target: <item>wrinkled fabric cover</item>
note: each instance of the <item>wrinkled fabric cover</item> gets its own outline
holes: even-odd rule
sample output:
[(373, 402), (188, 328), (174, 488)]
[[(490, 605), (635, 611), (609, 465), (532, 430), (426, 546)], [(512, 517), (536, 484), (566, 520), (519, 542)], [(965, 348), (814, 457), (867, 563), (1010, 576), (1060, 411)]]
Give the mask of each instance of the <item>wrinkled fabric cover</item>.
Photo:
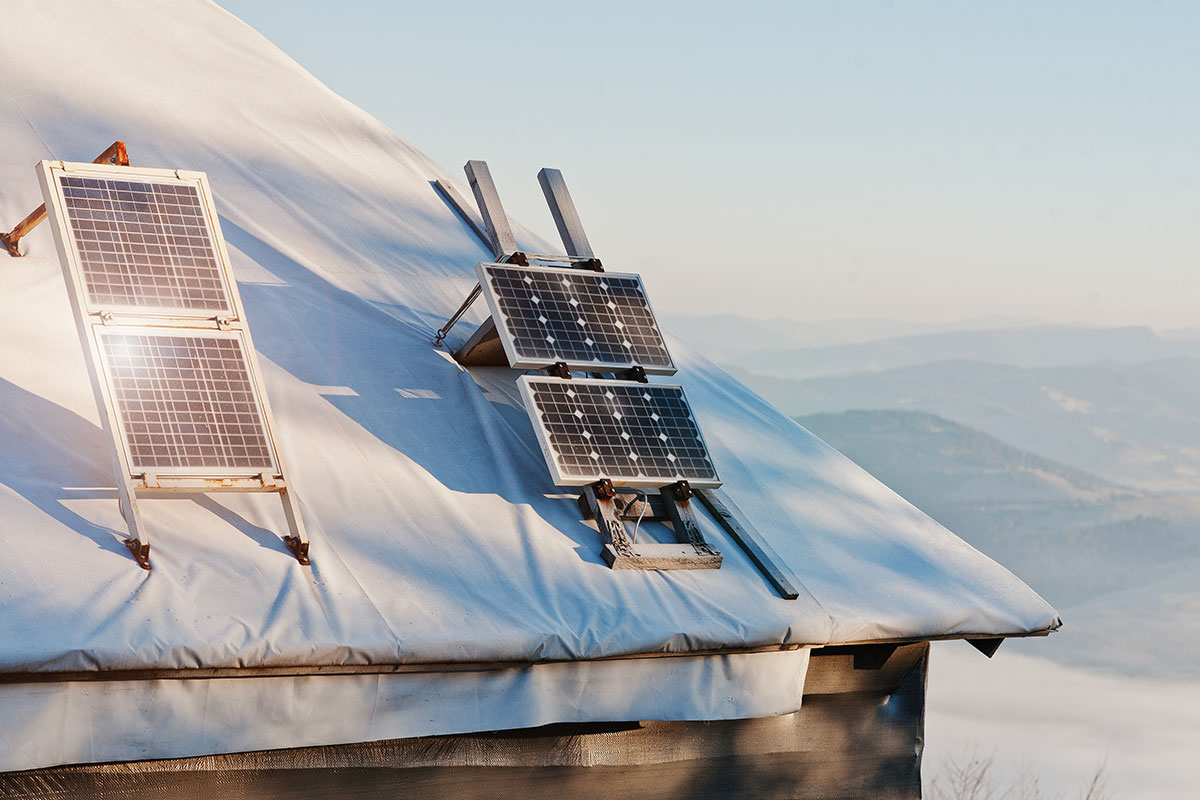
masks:
[[(0, 219), (14, 223), (42, 201), (32, 167), (41, 158), (89, 160), (117, 137), (126, 140), (134, 164), (204, 170), (211, 179), (288, 462), (313, 542), (311, 569), (300, 568), (279, 540), (285, 529), (277, 497), (260, 495), (144, 500), (142, 512), (153, 533), (153, 573), (137, 569), (125, 548), (109, 460), (50, 231), (44, 224), (23, 242), (28, 257), (4, 260), (0, 276), (0, 516), (0, 672), (26, 671), (587, 659), (628, 654), (941, 636), (1024, 634), (1056, 627), (1056, 612), (1012, 574), (974, 550), (676, 339), (671, 350), (729, 494), (805, 587), (798, 600), (781, 600), (732, 541), (709, 520), (704, 530), (726, 559), (720, 571), (614, 572), (602, 563), (597, 532), (581, 518), (573, 496), (552, 486), (509, 369), (464, 370), (430, 339), (475, 283), (473, 265), (488, 254), (429, 184), (448, 174), (367, 115), (333, 94), (253, 31), (213, 4), (19, 0), (4, 9), (12, 31), (0, 51)], [(481, 319), (482, 303), (451, 336), (457, 346)], [(518, 230), (525, 247), (550, 247)]]
[[(383, 675), (334, 675), (225, 679), (81, 681), (46, 684), (0, 684), (0, 772), (72, 763), (143, 760), (535, 727), (562, 722), (596, 723), (617, 720), (707, 720), (752, 718), (791, 713), (801, 708), (810, 650), (765, 653), (651, 658), (536, 665), (475, 672), (458, 671)], [(0, 797), (7, 797), (4, 780), (0, 777)]]
[(73, 798), (133, 798), (252, 797), (256, 800), (335, 797), (374, 798), (419, 797), (425, 800), (556, 796), (570, 799), (636, 797), (642, 800), (677, 798), (789, 798), (887, 800), (920, 797), (920, 769), (924, 740), (924, 701), (929, 645), (917, 644), (900, 648), (881, 670), (855, 671), (852, 657), (813, 656), (809, 670), (818, 691), (806, 694), (801, 710), (769, 718), (716, 721), (557, 725), (475, 735), (441, 736), (195, 758), (48, 769), (0, 775), (0, 796), (10, 800), (68, 795)]

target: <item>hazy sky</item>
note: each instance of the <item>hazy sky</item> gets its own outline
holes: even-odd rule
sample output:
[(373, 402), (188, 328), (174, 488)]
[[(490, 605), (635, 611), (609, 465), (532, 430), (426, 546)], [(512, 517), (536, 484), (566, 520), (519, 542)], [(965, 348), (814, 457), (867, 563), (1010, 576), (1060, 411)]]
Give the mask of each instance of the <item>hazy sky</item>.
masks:
[(1200, 324), (1200, 4), (1189, 2), (807, 2), (401, 3), (369, 0), (220, 0), (321, 79), (458, 175), (469, 157), (488, 160), (511, 216), (555, 239), (535, 176), (542, 165), (563, 169), (595, 249), (609, 268), (642, 271), (660, 308), (810, 319), (869, 316), (921, 321), (1024, 314), (1059, 321), (1178, 326)]

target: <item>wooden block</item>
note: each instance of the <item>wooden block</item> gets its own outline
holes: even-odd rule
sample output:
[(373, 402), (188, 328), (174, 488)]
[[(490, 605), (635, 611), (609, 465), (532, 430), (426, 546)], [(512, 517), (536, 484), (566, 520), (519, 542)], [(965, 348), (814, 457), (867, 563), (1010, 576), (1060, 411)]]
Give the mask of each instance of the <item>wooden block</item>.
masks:
[(722, 556), (718, 554), (700, 554), (690, 545), (651, 543), (635, 543), (633, 547), (633, 555), (620, 555), (612, 545), (605, 545), (602, 555), (612, 569), (671, 570), (718, 569), (722, 562)]
[(459, 349), (454, 354), (455, 359), (460, 363), (466, 366), (508, 366), (509, 363), (493, 319), (489, 318), (486, 322), (479, 326)]

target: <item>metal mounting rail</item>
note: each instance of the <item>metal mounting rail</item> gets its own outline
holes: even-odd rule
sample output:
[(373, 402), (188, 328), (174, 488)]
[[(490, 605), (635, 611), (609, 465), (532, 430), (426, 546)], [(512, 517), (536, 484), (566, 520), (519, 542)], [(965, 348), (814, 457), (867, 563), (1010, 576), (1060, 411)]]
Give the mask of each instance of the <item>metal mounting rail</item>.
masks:
[[(9, 233), (0, 233), (0, 241), (12, 257), (21, 257), (19, 246), (19, 241), (31, 231), (47, 217), (46, 207), (44, 203), (19, 222)], [(130, 166), (125, 143), (121, 141), (116, 141), (101, 154), (94, 159), (92, 163)]]

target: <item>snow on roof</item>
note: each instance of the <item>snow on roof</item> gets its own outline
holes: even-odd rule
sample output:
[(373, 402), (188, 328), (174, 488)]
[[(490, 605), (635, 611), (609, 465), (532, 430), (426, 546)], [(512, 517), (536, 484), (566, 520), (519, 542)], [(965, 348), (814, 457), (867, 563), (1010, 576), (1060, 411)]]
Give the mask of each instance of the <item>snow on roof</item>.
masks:
[[(516, 391), (514, 370), (459, 367), (430, 337), (475, 283), (474, 264), (489, 256), (429, 184), (450, 175), (362, 111), (339, 98), (249, 28), (207, 1), (155, 4), (111, 1), (62, 6), (22, 0), (5, 14), (19, 35), (6, 37), (0, 113), (0, 226), (11, 226), (42, 201), (32, 165), (42, 158), (88, 160), (115, 139), (125, 139), (134, 164), (206, 171), (211, 179), (289, 465), (313, 542), (311, 570), (300, 567), (279, 540), (284, 524), (275, 496), (215, 496), (143, 500), (142, 513), (154, 532), (153, 573), (140, 571), (125, 549), (108, 456), (50, 231), (43, 225), (24, 241), (25, 259), (0, 258), (0, 466), (0, 605), (0, 671), (14, 671), (571, 660), (631, 654), (971, 635), (1019, 635), (1057, 627), (1056, 612), (1008, 571), (977, 552), (679, 341), (669, 343), (728, 492), (804, 585), (799, 600), (781, 600), (730, 538), (709, 521), (704, 532), (726, 558), (720, 571), (614, 572), (601, 561), (599, 538), (569, 493), (553, 486)], [(480, 320), (478, 307), (451, 338), (457, 345)], [(525, 234), (523, 244), (541, 252), (548, 246)]]

